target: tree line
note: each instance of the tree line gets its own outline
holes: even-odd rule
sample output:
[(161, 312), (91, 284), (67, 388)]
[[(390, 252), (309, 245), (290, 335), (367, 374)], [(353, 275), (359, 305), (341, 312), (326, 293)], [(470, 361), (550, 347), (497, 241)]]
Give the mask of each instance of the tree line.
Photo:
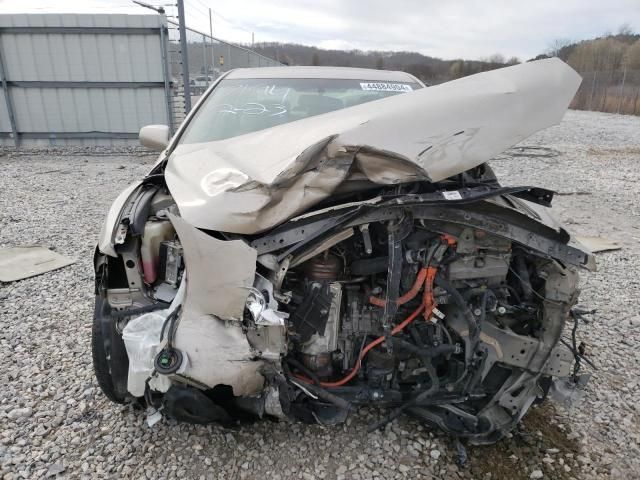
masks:
[[(640, 35), (636, 34), (627, 26), (622, 26), (616, 34), (608, 33), (598, 38), (579, 41), (574, 41), (559, 39), (552, 42), (546, 52), (526, 61), (552, 57), (559, 57), (573, 67), (583, 78), (582, 84), (572, 103), (572, 108), (640, 115)], [(432, 85), (478, 73), (521, 63), (517, 57), (507, 58), (498, 53), (480, 60), (456, 59), (447, 60), (409, 51), (396, 51), (326, 50), (315, 47), (289, 43), (266, 42), (254, 45), (252, 50), (286, 65), (309, 65), (355, 67), (407, 71), (427, 84)], [(217, 73), (226, 69), (247, 66), (259, 66), (255, 58), (244, 52), (234, 52), (233, 47), (215, 46), (208, 47), (199, 42), (188, 42), (189, 58), (192, 71)], [(179, 61), (172, 61), (172, 73), (179, 76)], [(211, 61), (202, 60), (213, 57)], [(224, 65), (219, 62), (224, 58)]]
[[(598, 38), (579, 41), (559, 39), (552, 42), (547, 51), (527, 61), (553, 57), (559, 57), (570, 65), (583, 76), (583, 82), (572, 104), (572, 108), (640, 115), (640, 35), (634, 33), (629, 26), (623, 25), (616, 34), (607, 33)], [(457, 59), (447, 60), (414, 52), (343, 50), (326, 50), (300, 44), (267, 42), (255, 45), (254, 50), (287, 65), (323, 65), (398, 70), (405, 71), (431, 85), (474, 74), (520, 63), (520, 59), (513, 57), (507, 59), (499, 53), (480, 60)]]
[(424, 55), (416, 52), (402, 51), (395, 51), (327, 50), (309, 46), (287, 43), (266, 42), (254, 45), (253, 50), (287, 65), (337, 66), (395, 70), (405, 71), (412, 74), (428, 84), (435, 84), (476, 73), (519, 63), (519, 59), (515, 58), (505, 59), (501, 54), (496, 54), (488, 58), (479, 60), (466, 60), (462, 59), (448, 60)]
[(599, 38), (577, 42), (557, 41), (548, 54), (561, 58), (574, 68), (584, 79), (572, 103), (571, 108), (640, 115), (640, 35), (635, 34), (627, 27), (622, 27), (617, 34), (608, 34)]

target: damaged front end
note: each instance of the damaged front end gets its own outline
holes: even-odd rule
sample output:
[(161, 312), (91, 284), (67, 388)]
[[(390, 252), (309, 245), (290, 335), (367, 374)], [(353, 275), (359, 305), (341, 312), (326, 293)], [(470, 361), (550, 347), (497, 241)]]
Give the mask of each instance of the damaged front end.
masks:
[[(345, 114), (346, 133), (315, 133), (324, 139), (298, 151), (291, 164), (279, 163), (280, 172), (268, 181), (270, 163), (260, 181), (250, 172), (231, 182), (227, 162), (240, 151), (232, 145), (218, 170), (209, 163), (220, 157), (221, 146), (206, 146), (206, 159), (190, 172), (195, 150), (173, 156), (122, 197), (96, 253), (96, 318), (93, 337), (94, 363), (101, 388), (115, 402), (137, 397), (155, 412), (190, 423), (232, 422), (239, 418), (271, 416), (329, 425), (344, 421), (352, 410), (366, 404), (384, 408), (375, 430), (402, 414), (410, 414), (453, 435), (478, 443), (493, 443), (515, 426), (533, 403), (571, 388), (577, 347), (561, 342), (566, 321), (576, 315), (578, 268), (595, 268), (594, 260), (547, 214), (554, 192), (532, 187), (500, 187), (480, 152), (490, 155), (516, 137), (499, 140), (478, 128), (461, 128), (470, 135), (453, 135), (453, 142), (420, 147), (420, 162), (389, 140), (376, 146), (370, 130), (349, 127), (362, 121), (365, 109)], [(284, 124), (245, 142), (278, 140), (289, 126)], [(391, 117), (405, 108), (408, 101), (389, 99)], [(428, 153), (457, 162), (457, 172), (428, 157)], [(553, 116), (520, 129), (519, 136), (554, 120)], [(372, 118), (373, 131), (382, 127)], [(571, 89), (562, 83), (563, 96)]]

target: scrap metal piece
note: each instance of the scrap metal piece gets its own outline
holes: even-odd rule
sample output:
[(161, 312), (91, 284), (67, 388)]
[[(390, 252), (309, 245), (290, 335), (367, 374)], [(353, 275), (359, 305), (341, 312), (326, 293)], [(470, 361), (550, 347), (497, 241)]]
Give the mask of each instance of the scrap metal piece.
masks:
[(587, 236), (575, 236), (574, 239), (593, 253), (597, 253), (602, 252), (618, 250), (622, 249), (622, 245), (616, 241), (605, 237)]
[(0, 249), (0, 282), (11, 282), (35, 276), (73, 264), (77, 261), (57, 253), (45, 247), (39, 246), (30, 246), (28, 247), (13, 247)]

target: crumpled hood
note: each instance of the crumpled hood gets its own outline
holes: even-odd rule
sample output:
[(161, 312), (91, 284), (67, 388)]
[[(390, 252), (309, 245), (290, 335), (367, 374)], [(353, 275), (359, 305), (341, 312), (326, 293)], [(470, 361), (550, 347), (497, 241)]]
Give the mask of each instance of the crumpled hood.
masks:
[(479, 165), (538, 131), (560, 122), (581, 81), (580, 76), (561, 60), (553, 58), (482, 73), (434, 86), (215, 142), (180, 145), (172, 152), (165, 170), (166, 181), (184, 220), (199, 228), (245, 234), (252, 234), (269, 229), (306, 210), (334, 193), (352, 190), (364, 182), (385, 185), (418, 180), (439, 181)]

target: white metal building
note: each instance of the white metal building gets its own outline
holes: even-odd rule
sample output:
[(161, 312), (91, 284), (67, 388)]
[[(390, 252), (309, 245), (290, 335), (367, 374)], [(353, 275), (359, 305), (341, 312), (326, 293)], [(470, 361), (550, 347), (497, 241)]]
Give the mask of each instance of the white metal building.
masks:
[(3, 90), (0, 96), (0, 145), (111, 145), (136, 144), (139, 127), (149, 124), (171, 124), (171, 95), (167, 59), (167, 27), (165, 17), (160, 15), (13, 14), (0, 16), (0, 78)]

